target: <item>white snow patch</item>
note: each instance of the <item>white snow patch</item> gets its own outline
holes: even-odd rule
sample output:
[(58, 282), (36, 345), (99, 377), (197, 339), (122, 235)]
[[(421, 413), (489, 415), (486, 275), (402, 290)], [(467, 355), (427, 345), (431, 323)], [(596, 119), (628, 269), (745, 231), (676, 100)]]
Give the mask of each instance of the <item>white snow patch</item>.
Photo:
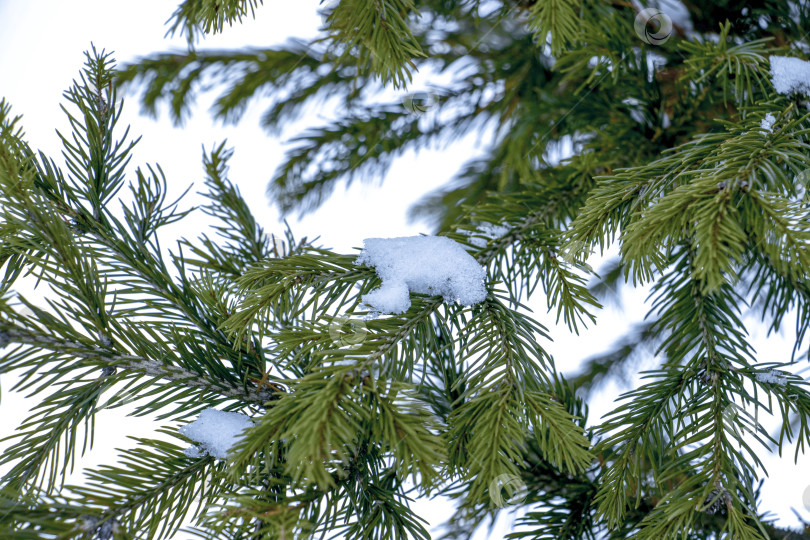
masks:
[(199, 458), (203, 457), (207, 454), (203, 449), (195, 445), (191, 445), (182, 452), (188, 457), (193, 458)]
[(490, 223), (484, 223), (479, 225), (475, 231), (468, 231), (467, 233), (470, 237), (470, 243), (475, 246), (481, 248), (486, 247), (489, 239), (495, 239), (500, 238), (507, 234), (510, 230), (510, 227), (506, 225), (498, 225)]
[(810, 96), (810, 62), (795, 57), (777, 56), (770, 56), (770, 67), (773, 85), (776, 91), (781, 94), (788, 95), (794, 93), (803, 93)]
[(188, 457), (201, 457), (206, 453), (218, 458), (226, 459), (228, 451), (237, 443), (244, 430), (252, 426), (252, 422), (248, 416), (240, 413), (221, 411), (211, 408), (202, 411), (195, 421), (180, 428), (179, 433), (199, 443), (201, 446), (193, 446), (183, 451)]
[(759, 372), (755, 373), (755, 377), (759, 382), (766, 383), (777, 384), (781, 386), (787, 384), (788, 380), (784, 375), (784, 373), (776, 370), (768, 370), (770, 371)]
[(654, 51), (649, 51), (647, 54), (647, 63), (649, 67), (649, 71), (653, 73), (659, 69), (667, 65), (668, 61), (667, 57)]
[(409, 292), (431, 295), (442, 295), (446, 301), (457, 302), (467, 306), (482, 302), (488, 296), (484, 281), (487, 272), (460, 244), (447, 237), (435, 236), (417, 236), (394, 238), (370, 238), (364, 240), (364, 248), (356, 262), (375, 268), (378, 275), (383, 281), (381, 287), (362, 297), (362, 302), (378, 313), (402, 314), (411, 306)]
[(760, 125), (762, 129), (769, 132), (773, 132), (773, 126), (775, 122), (776, 118), (771, 113), (767, 113), (765, 117), (762, 120)]
[(673, 24), (681, 28), (688, 33), (692, 32), (694, 27), (688, 10), (681, 0), (658, 0), (657, 4), (660, 10), (668, 16), (669, 16)]

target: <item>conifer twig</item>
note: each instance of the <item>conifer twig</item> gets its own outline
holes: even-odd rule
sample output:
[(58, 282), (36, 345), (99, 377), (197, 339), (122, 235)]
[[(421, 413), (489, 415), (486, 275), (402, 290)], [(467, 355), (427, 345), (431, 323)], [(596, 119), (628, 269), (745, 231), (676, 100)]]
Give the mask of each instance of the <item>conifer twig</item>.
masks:
[(84, 344), (36, 334), (12, 327), (4, 327), (1, 334), (10, 342), (31, 345), (56, 352), (71, 354), (79, 358), (105, 360), (115, 367), (135, 372), (142, 372), (149, 376), (176, 382), (182, 382), (189, 386), (216, 393), (231, 398), (250, 403), (262, 404), (277, 398), (276, 392), (262, 388), (251, 391), (225, 381), (215, 381), (207, 378), (199, 373), (187, 370), (179, 366), (169, 364), (156, 360), (128, 354), (119, 354), (103, 348), (93, 348)]

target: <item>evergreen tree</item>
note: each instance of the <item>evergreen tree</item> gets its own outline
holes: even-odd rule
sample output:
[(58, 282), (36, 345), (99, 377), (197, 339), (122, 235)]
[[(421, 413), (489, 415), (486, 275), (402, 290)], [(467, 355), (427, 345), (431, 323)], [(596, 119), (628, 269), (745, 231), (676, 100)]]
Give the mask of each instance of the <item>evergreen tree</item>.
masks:
[[(459, 502), (444, 537), (460, 539), (512, 502), (529, 509), (510, 538), (810, 538), (810, 534), (777, 528), (757, 509), (762, 455), (797, 442), (797, 458), (810, 437), (810, 393), (804, 380), (789, 370), (806, 355), (802, 343), (810, 320), (808, 199), (810, 63), (805, 62), (810, 5), (787, 1), (682, 3), (679, 17), (626, 2), (559, 0), (496, 2), (343, 0), (326, 7), (323, 39), (266, 50), (198, 51), (195, 38), (237, 22), (259, 7), (255, 0), (185, 0), (169, 23), (190, 38), (187, 53), (157, 54), (115, 72), (111, 56), (94, 50), (67, 96), (71, 133), (63, 135), (65, 166), (31, 149), (8, 103), (0, 101), (0, 258), (4, 271), (0, 309), (0, 371), (22, 373), (18, 389), (30, 389), (42, 401), (14, 435), (0, 462), (10, 467), (0, 489), (0, 538), (169, 538), (189, 516), (202, 538), (428, 538), (423, 520), (409, 509), (410, 498), (445, 493)], [(272, 91), (263, 125), (275, 131), (324, 96), (343, 100), (345, 115), (302, 135), (270, 183), (269, 193), (284, 211), (312, 211), (338, 182), (381, 175), (399, 153), (490, 126), (496, 134), (487, 156), (467, 163), (451, 186), (422, 200), (413, 215), (431, 218), (447, 255), (460, 245), (485, 272), (486, 294), (465, 302), (459, 283), (395, 284), (368, 242), (363, 256), (339, 254), (300, 239), (267, 236), (226, 174), (231, 151), (222, 144), (205, 153), (206, 188), (215, 235), (182, 240), (174, 252), (162, 251), (159, 231), (189, 213), (165, 197), (167, 181), (157, 165), (126, 173), (134, 143), (120, 127), (119, 85), (139, 84), (147, 111), (165, 99), (176, 121), (188, 114), (195, 91), (212, 80), (224, 86), (213, 113), (226, 121), (238, 121), (249, 100)], [(526, 297), (539, 294), (573, 332), (594, 319), (600, 295), (618, 282), (653, 285), (653, 303), (646, 324), (572, 378), (561, 377), (544, 347), (548, 332), (522, 308)], [(86, 485), (64, 485), (65, 475), (92, 444), (93, 415), (124, 401), (136, 403), (136, 414), (180, 422), (164, 428), (165, 440), (136, 439), (115, 464), (88, 470)], [(588, 418), (587, 393), (623, 369), (638, 348), (653, 345), (660, 365), (603, 420)], [(758, 363), (741, 317), (752, 310), (775, 332), (796, 314), (794, 356)], [(452, 83), (395, 103), (374, 102), (378, 88), (407, 89), (415, 69), (456, 74)], [(588, 285), (588, 254), (618, 241), (622, 258)], [(30, 275), (54, 291), (45, 310), (15, 292), (14, 283)], [(772, 435), (756, 422), (758, 409), (776, 412), (781, 428)], [(124, 389), (106, 404), (100, 395), (112, 386)]]

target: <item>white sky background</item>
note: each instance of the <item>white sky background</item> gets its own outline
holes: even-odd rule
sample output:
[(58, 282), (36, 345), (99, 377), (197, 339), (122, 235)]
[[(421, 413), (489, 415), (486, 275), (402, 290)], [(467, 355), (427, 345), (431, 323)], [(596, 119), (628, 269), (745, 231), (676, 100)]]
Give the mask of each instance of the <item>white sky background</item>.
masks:
[[(68, 133), (68, 126), (60, 107), (63, 92), (78, 74), (91, 41), (100, 49), (113, 50), (120, 64), (146, 54), (185, 46), (184, 38), (165, 39), (165, 23), (176, 7), (176, 1), (146, 0), (135, 2), (114, 2), (98, 0), (0, 0), (0, 93), (22, 117), (27, 141), (59, 162), (61, 147), (54, 128)], [(120, 125), (132, 124), (131, 136), (144, 136), (133, 153), (133, 167), (159, 162), (169, 181), (168, 201), (174, 199), (194, 182), (193, 193), (202, 188), (202, 145), (208, 149), (225, 138), (235, 149), (229, 177), (236, 183), (266, 232), (283, 232), (278, 212), (265, 195), (266, 186), (288, 147), (282, 143), (304, 125), (318, 125), (330, 111), (312, 111), (280, 138), (269, 137), (257, 126), (262, 104), (254, 104), (237, 127), (212, 122), (207, 110), (211, 97), (203, 95), (185, 127), (174, 127), (164, 113), (156, 121), (140, 115), (136, 95), (129, 94)], [(287, 218), (297, 238), (320, 236), (320, 245), (348, 254), (367, 237), (404, 236), (430, 232), (422, 223), (407, 224), (406, 209), (425, 193), (449, 181), (466, 160), (481, 152), (474, 134), (446, 149), (404, 154), (392, 167), (382, 187), (376, 179), (371, 184), (355, 183), (348, 189), (339, 188), (318, 211), (301, 219)], [(643, 305), (647, 292), (638, 289), (625, 294), (624, 310), (612, 305), (598, 313), (598, 325), (576, 336), (545, 313), (545, 300), (539, 292), (530, 304), (540, 320), (550, 328), (554, 342), (546, 345), (562, 373), (575, 373), (580, 360), (607, 348), (612, 341), (624, 334), (630, 324), (641, 320), (648, 307)], [(257, 11), (258, 17), (199, 44), (199, 48), (265, 47), (283, 43), (287, 37), (313, 37), (321, 23), (317, 0), (289, 0), (268, 3)], [(802, 504), (802, 494), (810, 483), (809, 460), (801, 455), (797, 464), (793, 464), (793, 447), (786, 446), (784, 460), (764, 459), (770, 475), (763, 487), (762, 507), (779, 515), (782, 525), (798, 525), (791, 508), (810, 520), (810, 513)], [(158, 425), (146, 418), (125, 418), (115, 411), (106, 410), (97, 415), (95, 448), (80, 462), (85, 466), (115, 461), (115, 448), (131, 446), (126, 435), (149, 437)], [(15, 378), (0, 374), (3, 391), (0, 407), (0, 437), (9, 435), (27, 415), (29, 407), (36, 402), (8, 392)], [(787, 361), (791, 342), (786, 336), (772, 336), (767, 340), (751, 319), (752, 342), (761, 361)], [(417, 501), (412, 507), (435, 526), (449, 517), (453, 508), (443, 501)], [(611, 408), (611, 401), (630, 387), (610, 383), (591, 403), (591, 424)], [(196, 238), (210, 220), (198, 211), (170, 230), (179, 237)], [(501, 538), (510, 528), (511, 516), (505, 514), (491, 534), (481, 530), (474, 538)], [(163, 246), (171, 246), (173, 239), (161, 235)], [(187, 199), (187, 206), (202, 201), (194, 195)], [(598, 258), (590, 262), (598, 269)]]

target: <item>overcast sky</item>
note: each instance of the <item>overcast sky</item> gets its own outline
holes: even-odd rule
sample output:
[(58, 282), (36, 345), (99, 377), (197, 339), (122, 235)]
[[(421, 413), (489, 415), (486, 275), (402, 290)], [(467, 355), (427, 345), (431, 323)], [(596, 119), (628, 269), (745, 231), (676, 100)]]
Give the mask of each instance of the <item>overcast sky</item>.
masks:
[[(99, 49), (113, 50), (119, 63), (153, 52), (185, 47), (184, 38), (165, 39), (165, 23), (177, 5), (172, 1), (144, 0), (137, 2), (30, 0), (0, 0), (0, 95), (12, 104), (14, 113), (22, 115), (27, 141), (57, 159), (61, 148), (54, 130), (68, 131), (60, 106), (62, 93), (78, 74), (91, 41)], [(182, 127), (174, 127), (164, 113), (156, 120), (140, 115), (136, 96), (128, 95), (122, 124), (132, 124), (132, 136), (144, 135), (134, 152), (133, 166), (159, 163), (169, 179), (170, 196), (181, 194), (191, 183), (202, 189), (201, 149), (226, 139), (236, 148), (230, 175), (267, 231), (280, 233), (283, 229), (278, 212), (265, 195), (265, 188), (287, 147), (283, 141), (295, 133), (288, 130), (281, 138), (272, 138), (257, 127), (262, 104), (252, 106), (238, 126), (225, 126), (211, 121), (206, 108), (211, 97), (202, 96), (192, 118)], [(422, 224), (406, 222), (406, 209), (422, 195), (448, 181), (466, 160), (480, 152), (474, 135), (446, 149), (407, 153), (395, 163), (382, 186), (379, 181), (353, 184), (349, 190), (339, 189), (319, 211), (300, 220), (288, 218), (296, 237), (320, 237), (322, 246), (349, 254), (364, 238), (402, 236), (431, 232)], [(546, 345), (563, 373), (574, 373), (580, 360), (603, 349), (645, 314), (645, 289), (627, 293), (622, 307), (608, 306), (598, 314), (598, 325), (576, 336), (548, 316), (540, 294), (530, 303), (540, 320), (550, 328), (554, 342)], [(282, 43), (289, 37), (313, 37), (320, 25), (317, 0), (267, 2), (255, 19), (200, 43), (199, 48), (231, 48), (243, 46), (268, 46)], [(791, 526), (799, 523), (791, 511), (793, 507), (807, 520), (810, 513), (802, 504), (802, 495), (810, 482), (808, 458), (800, 457), (798, 466), (792, 463), (793, 448), (787, 447), (785, 460), (764, 459), (771, 477), (764, 483), (762, 508), (772, 511)], [(106, 410), (97, 417), (97, 440), (94, 448), (81, 464), (111, 463), (115, 458), (114, 448), (131, 445), (125, 435), (150, 436), (155, 426), (150, 419), (121, 418)], [(2, 402), (0, 406), (0, 437), (7, 435), (24, 419), (31, 402), (8, 392), (14, 377), (2, 374)], [(784, 335), (768, 338), (752, 324), (752, 340), (761, 361), (786, 361), (790, 351), (789, 340)], [(592, 423), (611, 408), (611, 401), (630, 386), (612, 383), (591, 403)], [(450, 516), (450, 506), (419, 500), (414, 506), (417, 512), (435, 525)], [(207, 217), (198, 212), (172, 231), (194, 239), (207, 223)], [(317, 125), (328, 111), (313, 111), (295, 126)], [(483, 530), (476, 538), (500, 538), (508, 529), (508, 518), (489, 536)], [(189, 204), (200, 202), (191, 195)], [(37, 297), (27, 287), (22, 291)]]

